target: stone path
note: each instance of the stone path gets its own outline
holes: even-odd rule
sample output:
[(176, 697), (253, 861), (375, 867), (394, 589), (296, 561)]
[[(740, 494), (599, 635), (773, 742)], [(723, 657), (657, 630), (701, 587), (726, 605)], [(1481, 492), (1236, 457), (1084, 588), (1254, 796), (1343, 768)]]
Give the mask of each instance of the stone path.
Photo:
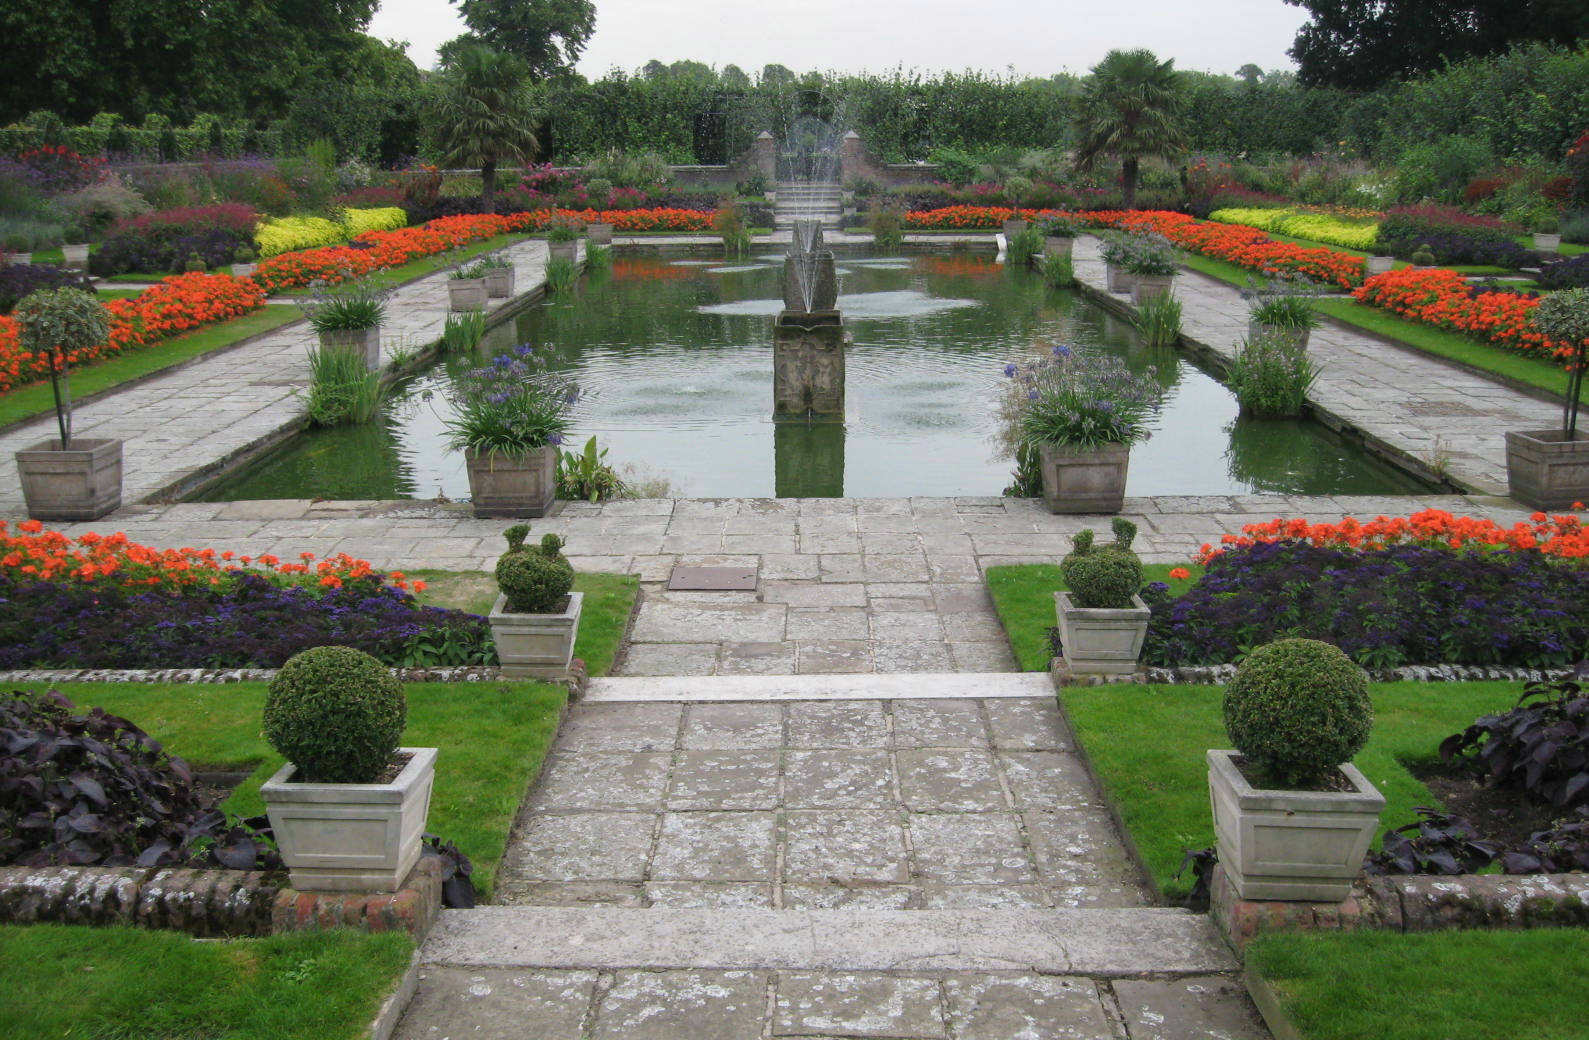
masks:
[[(299, 396), (309, 383), (307, 351), (316, 338), (305, 322), (300, 321), (257, 337), (243, 345), (203, 359), (99, 399), (80, 404), (74, 410), (74, 437), (123, 439), (123, 502), (131, 504), (156, 496), (192, 477), (299, 428), (305, 411)], [(415, 351), (438, 340), (447, 314), (447, 272), (441, 271), (397, 289), (390, 301), (382, 338), (382, 360), (390, 360), (396, 351)], [(54, 412), (0, 433), (0, 515), (23, 515), (23, 502), (13, 453), (54, 434)], [(519, 292), (528, 292), (544, 280), (545, 242), (531, 238), (507, 247), (502, 254), (515, 264)], [(513, 301), (493, 300), (489, 308), (494, 311)]]
[(395, 1035), (402, 1040), (448, 1037), (649, 1038), (877, 1037), (950, 1039), (1215, 1037), (1256, 1040), (1267, 1036), (1233, 974), (1236, 963), (1203, 916), (1151, 907), (1071, 746), (1043, 676), (854, 676), (840, 680), (845, 699), (791, 700), (813, 685), (793, 679), (701, 678), (663, 702), (653, 679), (603, 679), (570, 711), (539, 783), (520, 815), (499, 875), (501, 906), (445, 913), (422, 949), (419, 989)]
[[(1349, 426), (1386, 448), (1435, 468), (1443, 458), (1450, 479), (1471, 492), (1494, 495), (1507, 494), (1504, 433), (1508, 430), (1540, 430), (1559, 425), (1561, 408), (1450, 364), (1328, 321), (1311, 333), (1309, 352), (1319, 362), (1320, 376), (1308, 398), (1320, 418), (1334, 426)], [(1248, 306), (1235, 289), (1222, 282), (1183, 268), (1174, 278), (1174, 290), (1183, 307), (1183, 334), (1229, 359), (1247, 332)], [(1096, 237), (1078, 239), (1074, 251), (1076, 275), (1091, 287), (1105, 292), (1104, 271)]]

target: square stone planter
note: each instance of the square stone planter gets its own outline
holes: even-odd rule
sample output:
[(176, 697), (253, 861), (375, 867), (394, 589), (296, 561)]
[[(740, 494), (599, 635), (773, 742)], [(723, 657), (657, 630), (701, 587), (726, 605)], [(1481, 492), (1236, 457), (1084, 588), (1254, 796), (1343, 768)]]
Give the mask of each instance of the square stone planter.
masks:
[(1074, 449), (1040, 444), (1040, 463), (1044, 500), (1052, 513), (1118, 513), (1123, 503), (1129, 463), (1129, 445), (1109, 444), (1092, 449)]
[(493, 298), (507, 298), (513, 295), (516, 271), (512, 266), (489, 268), (485, 279), (488, 297)]
[(256, 273), (258, 264), (252, 263), (235, 263), (230, 266), (230, 272), (234, 278), (250, 278)]
[(1248, 326), (1248, 341), (1252, 342), (1261, 336), (1282, 337), (1297, 350), (1305, 350), (1310, 340), (1311, 329), (1267, 324), (1250, 319)]
[(412, 757), (390, 784), (344, 784), (292, 782), (298, 767), (288, 762), (262, 786), (261, 792), (279, 848), (290, 871), (293, 888), (308, 891), (395, 891), (418, 860), (432, 791), (437, 748), (399, 748)]
[(586, 236), (589, 243), (593, 245), (611, 245), (614, 228), (610, 223), (591, 223), (586, 225)]
[(1159, 298), (1170, 294), (1173, 283), (1173, 275), (1154, 275), (1132, 274), (1131, 279), (1131, 290), (1133, 304), (1139, 306), (1150, 300)]
[(457, 312), (486, 309), (488, 296), (487, 278), (477, 278), (449, 279), (448, 283), (450, 311)]
[(555, 466), (557, 451), (549, 446), (528, 454), (480, 453), (467, 449), (465, 454), (474, 516), (482, 518), (493, 517), (534, 518), (544, 516), (552, 508), (556, 494)]
[(1385, 273), (1393, 269), (1394, 263), (1394, 258), (1389, 256), (1371, 256), (1365, 259), (1365, 273), (1369, 276)]
[(1132, 606), (1127, 608), (1084, 608), (1075, 606), (1069, 592), (1057, 590), (1054, 594), (1060, 639), (1065, 662), (1074, 674), (1128, 674), (1136, 672), (1151, 612), (1138, 595), (1132, 597)]
[(340, 350), (349, 352), (361, 357), (367, 370), (373, 371), (380, 369), (380, 327), (376, 326), (366, 329), (342, 330), (319, 333), (319, 341), (322, 350)]
[(84, 243), (66, 244), (61, 246), (63, 257), (64, 266), (76, 270), (86, 270), (89, 256), (89, 245)]
[(1339, 768), (1352, 789), (1348, 791), (1285, 791), (1253, 788), (1234, 763), (1238, 751), (1208, 750), (1206, 758), (1219, 861), (1242, 899), (1336, 902), (1346, 899), (1376, 830), (1385, 799), (1351, 763)]
[(1510, 431), (1505, 434), (1508, 480), (1510, 496), (1533, 509), (1554, 510), (1570, 508), (1575, 502), (1589, 502), (1589, 433), (1576, 430), (1573, 441), (1563, 440), (1561, 429), (1542, 431)]
[(577, 259), (578, 241), (548, 241), (549, 259), (566, 259), (572, 261)]
[(1107, 290), (1112, 293), (1132, 293), (1133, 276), (1122, 267), (1106, 263), (1105, 266)]
[(1561, 238), (1560, 234), (1550, 234), (1534, 233), (1532, 237), (1534, 249), (1539, 252), (1548, 253), (1556, 253), (1560, 251)]
[(31, 263), (32, 257), (32, 252), (17, 252), (7, 251), (4, 253), (6, 265), (27, 265)]
[(568, 674), (582, 608), (583, 593), (571, 591), (566, 609), (558, 614), (533, 614), (506, 611), (506, 595), (499, 595), (488, 617), (503, 676), (515, 679), (542, 678), (561, 678)]
[(71, 450), (61, 451), (59, 439), (50, 439), (15, 453), (27, 514), (33, 518), (43, 520), (87, 521), (100, 518), (116, 510), (121, 504), (122, 468), (122, 440), (73, 438)]
[(1062, 255), (1069, 258), (1072, 254), (1074, 239), (1069, 237), (1053, 236), (1045, 236), (1044, 243), (1044, 255)]
[(1021, 219), (1011, 219), (1003, 221), (1002, 230), (1006, 238), (1007, 243), (1027, 229), (1028, 222)]

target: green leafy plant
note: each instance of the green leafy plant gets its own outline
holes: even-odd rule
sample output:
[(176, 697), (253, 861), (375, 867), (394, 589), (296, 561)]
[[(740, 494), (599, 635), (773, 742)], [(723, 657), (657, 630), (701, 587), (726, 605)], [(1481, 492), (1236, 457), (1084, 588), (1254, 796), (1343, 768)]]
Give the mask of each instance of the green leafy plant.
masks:
[(554, 613), (572, 588), (574, 577), (573, 567), (561, 553), (565, 541), (555, 534), (546, 534), (538, 547), (525, 547), (523, 543), (530, 530), (528, 525), (520, 524), (509, 528), (504, 534), (510, 548), (498, 561), (495, 574), (499, 588), (507, 600), (507, 610), (518, 613)]
[(1044, 237), (1067, 238), (1075, 238), (1080, 236), (1085, 230), (1083, 225), (1076, 221), (1065, 217), (1051, 217), (1037, 224), (1037, 231)]
[(449, 280), (465, 280), (480, 279), (485, 278), (488, 268), (479, 262), (472, 264), (460, 266), (450, 271), (448, 275)]
[(740, 208), (729, 199), (720, 204), (713, 219), (713, 228), (722, 238), (726, 256), (739, 257), (748, 254), (751, 242), (751, 235)]
[(606, 499), (624, 497), (627, 492), (626, 485), (615, 469), (606, 462), (607, 448), (598, 448), (596, 436), (592, 436), (585, 444), (581, 452), (560, 451), (556, 460), (557, 497), (561, 499), (586, 500), (593, 503)]
[(1182, 325), (1182, 303), (1172, 295), (1167, 293), (1147, 300), (1139, 308), (1136, 320), (1138, 326), (1149, 345), (1157, 347), (1173, 345), (1179, 338)]
[(406, 719), (406, 702), (403, 687), (387, 668), (370, 655), (348, 647), (324, 646), (303, 651), (286, 661), (268, 687), (263, 714), (265, 740), (296, 767), (305, 782), (371, 784), (392, 763)]
[(1366, 744), (1373, 722), (1373, 707), (1368, 693), (1366, 673), (1339, 648), (1315, 639), (1283, 639), (1254, 649), (1239, 666), (1224, 695), (1224, 719), (1227, 732), (1236, 749), (1267, 778), (1290, 790), (1321, 784), (1338, 765), (1348, 762)]
[(39, 354), (48, 359), (54, 403), (62, 451), (71, 449), (72, 408), (69, 379), (70, 360), (77, 352), (92, 349), (109, 338), (109, 325), (106, 312), (92, 293), (80, 289), (64, 288), (34, 292), (23, 298), (11, 313), (19, 328), (19, 345), (23, 351)]
[(1013, 265), (1023, 266), (1030, 262), (1032, 257), (1042, 252), (1043, 244), (1043, 236), (1034, 228), (1028, 227), (1009, 239), (1007, 250), (1008, 261)]
[(207, 271), (208, 266), (205, 260), (196, 252), (191, 252), (184, 264), (184, 271), (188, 273), (201, 273)]
[(1579, 400), (1589, 348), (1589, 288), (1575, 288), (1549, 293), (1530, 314), (1530, 319), (1535, 328), (1549, 339), (1568, 345), (1572, 352), (1563, 415), (1563, 440), (1574, 440), (1579, 409)]
[(577, 397), (577, 390), (567, 379), (547, 370), (546, 357), (529, 344), (522, 344), (494, 358), (490, 363), (464, 373), (454, 380), (450, 400), (454, 415), (444, 421), (449, 431), (448, 444), (452, 450), (471, 450), (481, 454), (523, 455), (550, 446), (560, 445), (569, 425), (568, 411)]
[(1117, 516), (1110, 523), (1115, 542), (1105, 546), (1094, 545), (1094, 531), (1085, 529), (1072, 536), (1072, 551), (1060, 562), (1061, 573), (1076, 605), (1085, 608), (1123, 609), (1132, 606), (1132, 598), (1142, 586), (1142, 562), (1130, 548), (1137, 531), (1136, 525)]
[(383, 395), (379, 374), (368, 370), (362, 351), (340, 347), (317, 346), (309, 350), (311, 379), (306, 398), (306, 410), (313, 425), (324, 427), (369, 422), (379, 411)]
[(442, 334), (440, 350), (443, 354), (466, 353), (472, 351), (479, 343), (484, 336), (486, 320), (485, 312), (480, 310), (450, 312), (445, 320)]
[(1242, 295), (1249, 296), (1249, 319), (1256, 323), (1294, 330), (1312, 329), (1320, 324), (1321, 319), (1314, 305), (1317, 293), (1308, 289), (1300, 289), (1275, 283), (1265, 290), (1250, 290)]
[(234, 251), (232, 259), (234, 263), (241, 264), (250, 264), (255, 262), (256, 255), (252, 249), (246, 246), (240, 246)]
[(1155, 234), (1133, 234), (1125, 240), (1126, 250), (1122, 264), (1127, 272), (1134, 275), (1157, 277), (1174, 275), (1178, 269), (1177, 252), (1165, 237)]
[(1531, 224), (1531, 231), (1536, 234), (1549, 235), (1559, 234), (1560, 228), (1560, 222), (1556, 215), (1551, 213), (1546, 213), (1535, 218)]
[(1060, 253), (1046, 253), (1043, 258), (1041, 271), (1045, 282), (1050, 286), (1056, 288), (1069, 288), (1074, 285), (1075, 279), (1073, 262), (1070, 256)]
[(1434, 265), (1436, 261), (1435, 255), (1427, 244), (1420, 244), (1418, 248), (1410, 254), (1409, 259), (1412, 264), (1419, 267), (1429, 267)]
[(1132, 372), (1121, 359), (1101, 352), (1084, 351), (1060, 345), (1031, 364), (1006, 364), (1005, 375), (1011, 380), (1003, 401), (1002, 414), (1013, 433), (1013, 443), (1024, 441), (1079, 449), (1094, 448), (1104, 444), (1130, 444), (1150, 436), (1147, 420), (1158, 408), (1164, 394), (1151, 368), (1142, 376)]
[(1291, 335), (1282, 331), (1264, 331), (1242, 343), (1232, 361), (1227, 376), (1227, 382), (1237, 399), (1243, 413), (1261, 417), (1284, 417), (1300, 415), (1305, 406), (1308, 393), (1318, 378), (1318, 370), (1304, 346)]
[(904, 214), (898, 207), (890, 205), (874, 205), (867, 214), (867, 226), (873, 235), (874, 247), (877, 252), (884, 254), (895, 254), (902, 248), (904, 240)]
[(300, 305), (311, 327), (318, 333), (361, 331), (378, 327), (383, 323), (387, 312), (388, 293), (358, 283), (353, 288), (329, 290), (322, 286)]
[(1515, 707), (1507, 711), (1483, 716), (1465, 730), (1442, 741), (1438, 749), (1443, 763), (1468, 762), (1493, 784), (1515, 788), (1532, 800), (1561, 808), (1589, 805), (1589, 698), (1578, 680), (1528, 682)]
[(546, 226), (546, 236), (548, 241), (560, 243), (575, 242), (583, 235), (585, 228), (584, 222), (572, 217), (558, 216), (549, 221)]
[(613, 257), (612, 247), (596, 244), (586, 246), (585, 262), (587, 270), (594, 271), (611, 269)]
[(575, 261), (561, 257), (549, 259), (545, 268), (546, 290), (549, 294), (560, 295), (566, 293), (574, 286), (578, 278), (578, 268)]

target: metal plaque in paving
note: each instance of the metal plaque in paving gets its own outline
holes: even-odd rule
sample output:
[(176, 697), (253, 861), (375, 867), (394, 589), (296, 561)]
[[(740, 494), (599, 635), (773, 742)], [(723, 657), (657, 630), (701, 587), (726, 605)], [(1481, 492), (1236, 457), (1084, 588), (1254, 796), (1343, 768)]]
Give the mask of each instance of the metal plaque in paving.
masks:
[(672, 570), (668, 586), (668, 590), (705, 591), (754, 591), (757, 586), (757, 569), (753, 566), (729, 567), (677, 566)]

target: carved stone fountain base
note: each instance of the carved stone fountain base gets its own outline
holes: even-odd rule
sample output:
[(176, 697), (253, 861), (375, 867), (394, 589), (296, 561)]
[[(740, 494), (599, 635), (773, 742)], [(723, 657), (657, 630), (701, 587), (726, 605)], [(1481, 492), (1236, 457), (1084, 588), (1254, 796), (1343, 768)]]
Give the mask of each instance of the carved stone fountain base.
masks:
[(838, 311), (819, 311), (808, 313), (782, 311), (774, 325), (774, 418), (800, 417), (808, 419), (826, 417), (842, 421), (845, 410), (845, 351), (850, 339)]

